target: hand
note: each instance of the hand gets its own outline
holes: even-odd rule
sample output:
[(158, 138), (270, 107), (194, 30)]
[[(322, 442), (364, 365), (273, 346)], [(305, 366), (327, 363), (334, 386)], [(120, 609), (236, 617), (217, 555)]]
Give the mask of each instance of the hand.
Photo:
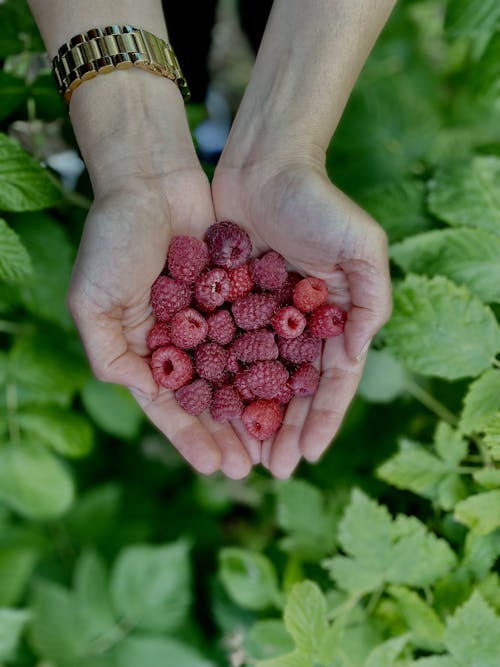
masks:
[(213, 199), (217, 220), (232, 219), (248, 231), (258, 252), (271, 248), (281, 253), (293, 268), (302, 273), (323, 278), (328, 284), (331, 300), (349, 311), (344, 334), (326, 341), (320, 363), (321, 379), (318, 391), (313, 398), (294, 398), (287, 408), (283, 423), (276, 435), (262, 446), (262, 462), (276, 477), (288, 477), (303, 456), (310, 461), (316, 461), (327, 447), (338, 430), (359, 383), (370, 339), (390, 316), (391, 302), (386, 239), (384, 232), (370, 217), (330, 183), (322, 167), (312, 164), (295, 164), (279, 167), (264, 163), (240, 169), (222, 165), (216, 171), (212, 186)]

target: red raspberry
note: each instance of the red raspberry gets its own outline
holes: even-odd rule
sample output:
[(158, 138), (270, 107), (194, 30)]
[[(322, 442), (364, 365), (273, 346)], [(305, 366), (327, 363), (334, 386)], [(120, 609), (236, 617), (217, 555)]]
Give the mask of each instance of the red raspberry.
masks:
[(222, 305), (226, 299), (229, 292), (229, 282), (227, 273), (224, 269), (216, 268), (203, 273), (196, 281), (194, 290), (197, 303), (205, 310), (211, 311)]
[(289, 385), (292, 389), (295, 396), (305, 397), (314, 395), (318, 388), (320, 375), (318, 370), (310, 363), (304, 363), (293, 372), (288, 382)]
[(310, 312), (325, 302), (328, 296), (328, 290), (325, 281), (319, 278), (309, 276), (299, 281), (296, 285), (293, 291), (293, 303), (298, 309), (304, 313)]
[(215, 342), (221, 345), (225, 345), (231, 342), (234, 338), (236, 330), (236, 326), (230, 312), (225, 310), (220, 310), (207, 317), (208, 331), (208, 337)]
[(285, 305), (289, 305), (292, 301), (293, 291), (296, 284), (304, 277), (297, 272), (288, 272), (286, 281), (285, 282), (281, 289), (276, 292), (276, 294), (280, 304)]
[(208, 330), (208, 324), (204, 317), (197, 311), (192, 308), (187, 308), (175, 314), (170, 322), (171, 342), (178, 347), (187, 349), (196, 347), (206, 337)]
[(182, 387), (176, 391), (175, 396), (178, 403), (187, 413), (194, 415), (198, 415), (208, 409), (210, 405), (212, 397), (212, 391), (210, 385), (206, 380), (199, 378), (190, 384)]
[(179, 281), (190, 284), (194, 283), (196, 279), (204, 269), (208, 263), (208, 248), (204, 241), (195, 237), (182, 235), (174, 237), (171, 242), (169, 247), (167, 259), (167, 266), (171, 276)]
[(178, 282), (170, 277), (161, 275), (155, 281), (151, 289), (151, 302), (153, 310), (158, 320), (165, 322), (169, 320), (177, 312), (189, 306), (192, 296), (191, 289), (186, 285)]
[(150, 330), (147, 335), (147, 340), (146, 338), (147, 345), (150, 350), (154, 350), (160, 347), (168, 346), (171, 342), (170, 331), (170, 324), (156, 321)]
[(210, 408), (210, 413), (215, 422), (226, 422), (241, 417), (244, 405), (242, 400), (238, 392), (233, 386), (225, 385), (215, 390)]
[(270, 360), (277, 359), (278, 355), (278, 349), (273, 332), (266, 329), (261, 329), (245, 333), (234, 341), (231, 349), (239, 360), (246, 363), (252, 363), (261, 360)]
[(348, 314), (337, 305), (328, 303), (320, 306), (313, 311), (310, 316), (308, 322), (308, 328), (311, 333), (322, 338), (333, 337), (341, 334), (344, 330), (345, 322)]
[(255, 396), (249, 387), (244, 372), (238, 372), (234, 378), (234, 385), (242, 397), (246, 401), (250, 401), (256, 398)]
[(283, 386), (287, 381), (289, 376), (288, 372), (280, 361), (258, 361), (250, 366), (244, 373), (245, 380), (247, 381), (249, 389), (259, 398), (270, 399), (274, 398), (281, 390)]
[(195, 364), (198, 374), (205, 379), (215, 381), (219, 380), (224, 376), (227, 354), (226, 350), (216, 343), (208, 342), (198, 346), (195, 351)]
[(151, 367), (154, 379), (161, 386), (168, 389), (176, 390), (190, 382), (193, 377), (193, 363), (185, 351), (171, 345), (166, 347), (162, 347), (153, 352), (151, 360)]
[(226, 370), (231, 373), (238, 373), (240, 369), (240, 365), (237, 357), (233, 350), (229, 350), (227, 355), (226, 366)]
[(268, 324), (273, 313), (277, 305), (277, 300), (275, 296), (271, 294), (249, 294), (248, 296), (237, 300), (232, 304), (232, 312), (236, 323), (240, 328), (250, 330), (257, 329)]
[(301, 335), (294, 339), (286, 339), (279, 336), (277, 340), (280, 358), (294, 364), (299, 364), (305, 362), (312, 362), (318, 358), (321, 353), (322, 343), (321, 339), (305, 331)]
[(249, 405), (243, 410), (242, 419), (244, 425), (248, 433), (259, 440), (265, 440), (271, 437), (278, 429), (281, 424), (282, 418), (282, 412), (277, 402), (269, 400), (256, 400)]
[(211, 260), (215, 265), (223, 267), (227, 269), (235, 268), (245, 263), (250, 256), (252, 251), (252, 245), (248, 234), (241, 228), (233, 222), (225, 221), (211, 225), (208, 229), (206, 235), (206, 239)]
[(274, 400), (280, 404), (285, 405), (289, 403), (294, 396), (294, 391), (290, 385), (290, 381), (288, 381), (282, 388), (279, 393), (275, 396)]
[(247, 296), (251, 291), (254, 286), (254, 282), (252, 277), (250, 265), (247, 263), (239, 267), (229, 270), (228, 272), (230, 287), (229, 293), (226, 300), (230, 302), (233, 302), (240, 298)]
[(287, 273), (286, 264), (283, 256), (272, 250), (267, 252), (260, 257), (253, 260), (251, 265), (253, 278), (256, 284), (263, 289), (272, 290), (278, 290), (282, 288), (287, 279)]
[(306, 318), (298, 309), (292, 306), (285, 306), (275, 312), (271, 319), (271, 323), (276, 333), (285, 338), (292, 339), (298, 337), (303, 331), (306, 325)]

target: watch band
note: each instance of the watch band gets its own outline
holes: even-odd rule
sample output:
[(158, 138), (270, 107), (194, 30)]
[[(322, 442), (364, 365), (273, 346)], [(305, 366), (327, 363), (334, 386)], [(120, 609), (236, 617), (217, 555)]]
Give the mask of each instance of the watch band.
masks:
[(128, 25), (119, 26), (113, 25), (105, 27), (94, 28), (84, 33), (76, 35), (68, 42), (62, 45), (51, 63), (59, 91), (68, 103), (73, 92), (83, 81), (91, 79), (100, 74), (107, 73), (117, 69), (126, 69), (135, 66), (171, 80), (177, 84), (185, 102), (190, 98), (190, 92), (173, 49), (166, 41), (143, 29)]

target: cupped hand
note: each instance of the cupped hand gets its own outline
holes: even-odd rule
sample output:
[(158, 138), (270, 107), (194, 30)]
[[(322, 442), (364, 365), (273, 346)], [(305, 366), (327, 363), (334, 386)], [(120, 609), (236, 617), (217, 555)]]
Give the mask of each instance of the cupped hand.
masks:
[(322, 167), (308, 164), (291, 164), (277, 168), (272, 165), (260, 164), (240, 169), (222, 166), (217, 169), (212, 185), (212, 194), (217, 220), (230, 219), (247, 229), (258, 252), (271, 248), (281, 253), (292, 267), (301, 273), (322, 278), (327, 282), (331, 301), (343, 307), (348, 313), (344, 334), (326, 340), (320, 362), (321, 381), (314, 398), (294, 398), (287, 408), (282, 426), (275, 436), (262, 444), (261, 461), (276, 477), (288, 477), (303, 456), (310, 461), (316, 461), (326, 449), (338, 430), (359, 383), (370, 340), (389, 317), (391, 310), (391, 297), (385, 232), (362, 209), (331, 184)]

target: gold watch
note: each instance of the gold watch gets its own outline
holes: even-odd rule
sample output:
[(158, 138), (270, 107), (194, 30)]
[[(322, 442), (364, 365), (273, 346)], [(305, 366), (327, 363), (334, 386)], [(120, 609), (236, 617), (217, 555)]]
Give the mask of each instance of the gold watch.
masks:
[(128, 25), (119, 26), (113, 25), (105, 27), (93, 28), (85, 33), (76, 35), (68, 42), (62, 45), (51, 63), (59, 91), (68, 103), (73, 92), (84, 81), (114, 70), (125, 69), (135, 66), (171, 80), (176, 83), (185, 101), (189, 100), (190, 92), (173, 49), (166, 41), (143, 29)]

